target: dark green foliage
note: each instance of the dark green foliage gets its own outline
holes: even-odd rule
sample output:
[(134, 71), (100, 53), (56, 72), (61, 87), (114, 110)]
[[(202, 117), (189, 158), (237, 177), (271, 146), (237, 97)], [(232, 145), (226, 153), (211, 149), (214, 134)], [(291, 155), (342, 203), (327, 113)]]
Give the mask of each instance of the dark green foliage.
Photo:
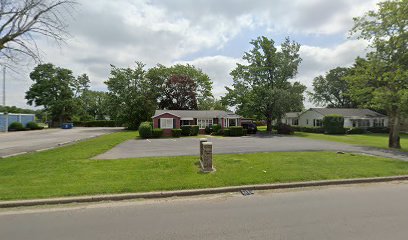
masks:
[(281, 123), (283, 124), (278, 124), (277, 127), (277, 133), (280, 134), (285, 134), (287, 135), (292, 134), (294, 133), (294, 129), (289, 125), (285, 124)]
[(19, 122), (12, 122), (9, 126), (9, 128), (8, 129), (12, 131), (22, 131), (26, 130), (23, 125)]
[(142, 122), (139, 127), (139, 133), (140, 137), (144, 138), (148, 138), (152, 137), (152, 128), (153, 130), (151, 122)]
[(191, 136), (197, 136), (199, 132), (199, 126), (198, 125), (194, 125), (192, 126), (191, 127)]
[(172, 136), (177, 138), (181, 137), (182, 133), (182, 129), (172, 129)]
[(323, 118), (323, 124), (325, 131), (325, 133), (330, 134), (343, 134), (345, 133), (344, 124), (344, 117), (340, 115), (336, 115), (334, 114), (332, 115), (328, 115)]
[(75, 121), (73, 122), (74, 126), (81, 127), (118, 127), (117, 122), (110, 120), (96, 120), (92, 121)]
[(181, 134), (184, 136), (190, 136), (192, 131), (192, 126), (188, 125), (183, 125), (185, 126), (181, 126), (181, 132), (182, 130)]
[(208, 125), (205, 129), (205, 133), (207, 134), (211, 134), (213, 132), (213, 128), (209, 126)]
[(243, 136), (243, 127), (241, 126), (234, 126), (229, 128), (230, 134), (230, 136)]
[(352, 128), (345, 133), (350, 134), (363, 134), (367, 132), (366, 129), (362, 128)]
[(223, 135), (226, 136), (231, 136), (231, 130), (228, 128), (224, 128), (222, 131)]
[(220, 124), (216, 124), (212, 125), (212, 128), (214, 135), (223, 135), (222, 131), (221, 133), (222, 129), (222, 128)]
[(26, 124), (26, 128), (27, 128), (31, 130), (39, 130), (44, 128), (40, 126), (35, 122), (29, 122)]
[(367, 130), (367, 132), (374, 133), (389, 133), (390, 129), (387, 127), (369, 127), (365, 130)]
[(155, 138), (159, 138), (163, 136), (163, 129), (157, 128), (153, 128), (152, 131), (152, 137)]
[(246, 136), (247, 134), (248, 129), (247, 131), (247, 129), (243, 129), (243, 136)]

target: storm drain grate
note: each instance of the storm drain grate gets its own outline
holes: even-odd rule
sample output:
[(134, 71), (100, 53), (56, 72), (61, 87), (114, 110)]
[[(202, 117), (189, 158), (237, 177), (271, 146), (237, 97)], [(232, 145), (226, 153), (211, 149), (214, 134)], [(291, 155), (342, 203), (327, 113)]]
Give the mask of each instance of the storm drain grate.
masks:
[(254, 191), (252, 190), (248, 190), (242, 189), (244, 190), (240, 190), (241, 194), (245, 196), (249, 196), (254, 194)]

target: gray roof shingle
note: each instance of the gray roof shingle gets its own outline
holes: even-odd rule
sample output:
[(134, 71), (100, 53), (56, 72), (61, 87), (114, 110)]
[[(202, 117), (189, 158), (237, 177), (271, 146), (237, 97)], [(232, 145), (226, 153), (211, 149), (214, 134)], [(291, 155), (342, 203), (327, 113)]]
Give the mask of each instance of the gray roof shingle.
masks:
[(153, 118), (164, 113), (170, 113), (180, 117), (181, 118), (221, 118), (225, 117), (236, 118), (240, 118), (242, 117), (232, 112), (228, 112), (219, 110), (156, 110), (154, 116), (151, 118)]
[(368, 109), (347, 108), (346, 108), (311, 108), (309, 109), (317, 112), (325, 116), (327, 115), (334, 114), (342, 115), (344, 117), (360, 117), (364, 118), (375, 117), (385, 117), (385, 115), (376, 112)]

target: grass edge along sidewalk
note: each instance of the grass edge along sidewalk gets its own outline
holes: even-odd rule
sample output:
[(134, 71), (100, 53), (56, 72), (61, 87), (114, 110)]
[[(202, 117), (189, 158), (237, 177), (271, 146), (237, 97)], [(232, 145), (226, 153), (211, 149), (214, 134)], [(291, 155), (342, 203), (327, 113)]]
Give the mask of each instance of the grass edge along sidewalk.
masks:
[(138, 132), (118, 132), (64, 147), (42, 152), (23, 155), (0, 160), (0, 200), (15, 200), (93, 195), (100, 194), (138, 193), (145, 192), (213, 188), (243, 185), (283, 183), (311, 181), (408, 175), (408, 163), (389, 159), (353, 154), (337, 154), (333, 152), (285, 152), (215, 155), (214, 160), (217, 172), (209, 174), (203, 174), (199, 171), (197, 156), (169, 157), (157, 157), (117, 160), (89, 160), (94, 156), (108, 150), (122, 142), (136, 137)]

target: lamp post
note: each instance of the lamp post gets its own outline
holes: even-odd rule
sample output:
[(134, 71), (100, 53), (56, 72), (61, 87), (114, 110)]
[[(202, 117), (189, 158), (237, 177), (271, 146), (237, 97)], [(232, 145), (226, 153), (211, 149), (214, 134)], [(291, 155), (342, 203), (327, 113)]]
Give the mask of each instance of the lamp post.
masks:
[(4, 132), (8, 133), (8, 114), (6, 108), (6, 66), (3, 66), (3, 105), (5, 110), (4, 113)]

